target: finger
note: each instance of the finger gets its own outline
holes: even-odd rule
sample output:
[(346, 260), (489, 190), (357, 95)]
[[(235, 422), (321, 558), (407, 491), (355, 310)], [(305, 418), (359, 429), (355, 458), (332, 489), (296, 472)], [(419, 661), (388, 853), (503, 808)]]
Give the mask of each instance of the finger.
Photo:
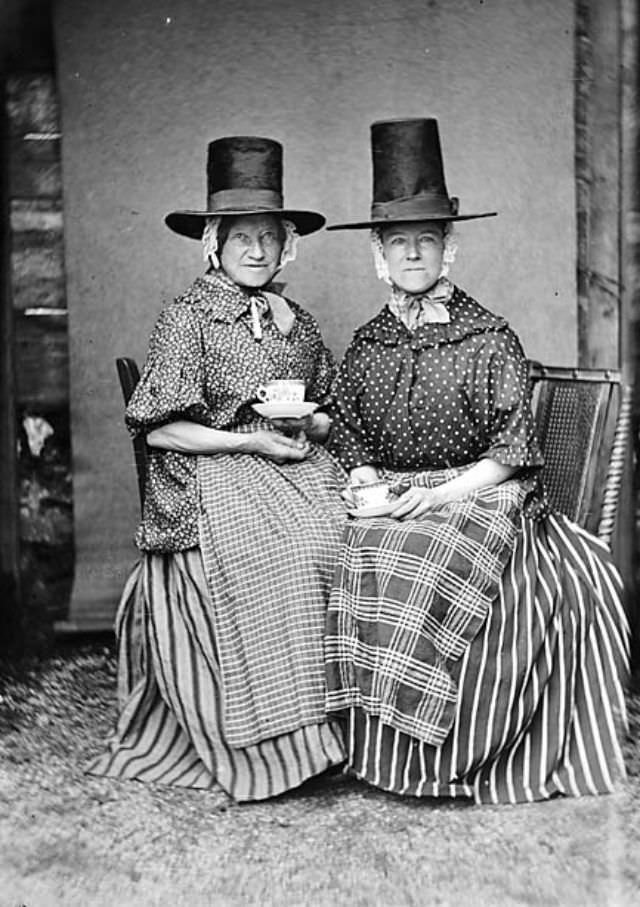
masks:
[(305, 441), (297, 441), (294, 439), (288, 439), (293, 441), (293, 444), (287, 445), (286, 456), (295, 459), (302, 459), (310, 452), (310, 445)]
[(414, 506), (415, 502), (415, 493), (413, 490), (409, 490), (398, 497), (396, 501), (396, 506), (395, 510), (404, 509), (408, 506)]
[(420, 503), (420, 499), (410, 492), (409, 492), (400, 498), (398, 504), (391, 513), (391, 516), (398, 519), (405, 519), (413, 516), (414, 512)]
[(296, 438), (285, 435), (278, 434), (273, 437), (278, 446), (289, 449), (300, 449), (306, 447), (306, 442), (301, 441)]

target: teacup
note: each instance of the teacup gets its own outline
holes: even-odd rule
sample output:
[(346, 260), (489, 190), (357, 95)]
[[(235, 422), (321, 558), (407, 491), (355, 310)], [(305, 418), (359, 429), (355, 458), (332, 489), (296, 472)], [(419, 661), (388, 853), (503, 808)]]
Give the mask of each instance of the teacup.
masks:
[(371, 482), (371, 483), (351, 485), (349, 489), (356, 509), (381, 506), (388, 503), (391, 499), (391, 494), (389, 484), (383, 481)]
[(299, 403), (304, 401), (305, 393), (305, 381), (298, 379), (278, 379), (269, 381), (257, 388), (257, 396), (262, 402), (277, 403)]

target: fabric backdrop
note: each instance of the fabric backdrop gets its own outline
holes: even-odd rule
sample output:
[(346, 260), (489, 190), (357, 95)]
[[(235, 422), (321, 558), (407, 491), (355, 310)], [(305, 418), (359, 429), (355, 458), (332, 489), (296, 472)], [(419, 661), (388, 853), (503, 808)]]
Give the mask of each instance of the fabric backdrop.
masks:
[[(318, 208), (334, 221), (366, 217), (370, 202), (369, 124), (376, 119), (425, 115), (439, 118), (449, 192), (460, 197), (462, 210), (499, 210), (498, 218), (459, 225), (460, 252), (452, 276), (481, 302), (507, 317), (520, 334), (529, 355), (561, 365), (575, 362), (576, 330), (573, 140), (573, 0), (454, 0), (271, 0), (236, 0), (235, 4), (211, 0), (67, 0), (56, 5), (56, 44), (62, 112), (66, 258), (70, 323), (75, 518), (77, 565), (70, 619), (79, 626), (109, 626), (123, 581), (136, 556), (132, 541), (138, 506), (131, 449), (122, 422), (122, 403), (114, 369), (116, 355), (144, 356), (148, 335), (162, 303), (182, 291), (202, 268), (199, 244), (170, 233), (161, 220), (173, 208), (202, 208), (205, 196), (205, 154), (208, 141), (227, 134), (252, 133), (280, 139), (285, 146), (285, 195), (288, 205)], [(317, 314), (331, 348), (341, 355), (355, 326), (377, 311), (384, 294), (374, 275), (365, 233), (321, 234), (301, 242), (300, 259), (284, 271), (289, 293)]]

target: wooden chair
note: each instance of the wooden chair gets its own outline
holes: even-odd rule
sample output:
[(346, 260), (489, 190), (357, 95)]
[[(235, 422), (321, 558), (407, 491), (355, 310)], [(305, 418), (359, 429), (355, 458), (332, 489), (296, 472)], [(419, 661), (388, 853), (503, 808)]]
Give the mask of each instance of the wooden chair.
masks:
[(611, 546), (617, 516), (624, 469), (627, 461), (631, 427), (631, 389), (622, 385), (621, 371), (544, 366), (536, 362), (530, 362), (530, 375), (533, 385), (533, 402), (538, 436), (545, 459), (543, 478), (550, 504)]
[[(529, 372), (533, 387), (533, 402), (538, 436), (545, 459), (543, 478), (550, 505), (611, 545), (618, 509), (621, 488), (631, 431), (631, 390), (623, 386), (620, 371), (544, 366), (537, 362), (529, 362)], [(127, 404), (139, 379), (137, 363), (132, 358), (117, 358), (116, 365), (124, 400)], [(135, 438), (133, 444), (141, 507), (143, 505), (149, 451), (143, 438)]]
[[(139, 370), (136, 362), (131, 358), (122, 357), (116, 359), (116, 366), (125, 406), (127, 405), (140, 378)], [(146, 482), (148, 458), (148, 449), (144, 438), (138, 437), (132, 440), (141, 509), (143, 508)]]

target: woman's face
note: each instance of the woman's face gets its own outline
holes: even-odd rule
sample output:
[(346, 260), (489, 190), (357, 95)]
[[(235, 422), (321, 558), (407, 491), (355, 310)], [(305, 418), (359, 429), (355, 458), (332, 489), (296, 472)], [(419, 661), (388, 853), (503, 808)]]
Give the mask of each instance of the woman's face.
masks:
[(221, 267), (234, 282), (244, 286), (256, 288), (261, 287), (268, 283), (277, 271), (283, 246), (283, 230), (279, 221), (275, 216), (267, 214), (255, 214), (231, 218), (227, 237), (219, 254)]
[(384, 256), (387, 264), (390, 278), (394, 285), (405, 292), (414, 294), (424, 292), (434, 285), (440, 277), (442, 267), (444, 247), (444, 226), (442, 222), (404, 222), (384, 227), (381, 238)]

